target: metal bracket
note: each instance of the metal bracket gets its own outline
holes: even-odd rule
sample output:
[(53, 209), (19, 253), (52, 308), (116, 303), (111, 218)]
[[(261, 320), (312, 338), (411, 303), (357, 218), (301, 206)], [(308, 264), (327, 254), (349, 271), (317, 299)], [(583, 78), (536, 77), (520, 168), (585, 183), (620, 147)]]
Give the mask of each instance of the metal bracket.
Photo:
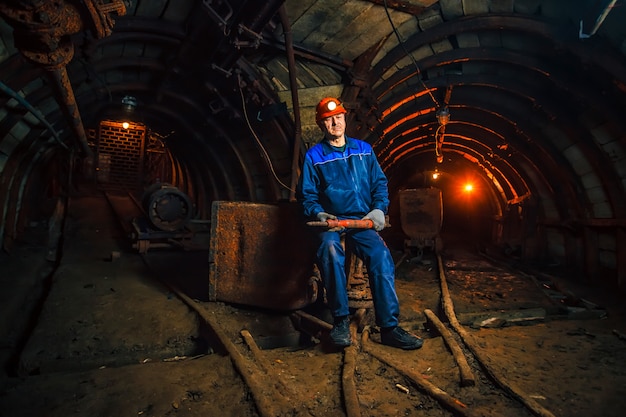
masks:
[(263, 38), (262, 35), (253, 31), (242, 24), (239, 24), (238, 29), (238, 34), (248, 35), (249, 38), (253, 40), (247, 41), (239, 40), (239, 38), (235, 38), (234, 44), (237, 49), (239, 49), (242, 47), (247, 47), (258, 48)]
[[(203, 4), (206, 9), (210, 15), (219, 25), (223, 30), (224, 35), (227, 36), (229, 35), (229, 31), (227, 29), (229, 21), (233, 15), (233, 9), (227, 0), (203, 0)], [(215, 4), (215, 7), (212, 6)]]

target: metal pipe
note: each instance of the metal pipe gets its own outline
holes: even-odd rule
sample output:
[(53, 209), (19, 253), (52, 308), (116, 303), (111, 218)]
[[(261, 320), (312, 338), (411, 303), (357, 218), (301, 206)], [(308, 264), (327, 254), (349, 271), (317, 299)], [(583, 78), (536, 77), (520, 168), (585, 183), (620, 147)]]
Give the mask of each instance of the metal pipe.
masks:
[(56, 98), (59, 103), (62, 111), (66, 117), (69, 124), (75, 135), (83, 154), (87, 157), (93, 159), (93, 153), (89, 145), (78, 107), (75, 98), (73, 90), (65, 67), (47, 69), (47, 73), (52, 83)]
[(285, 44), (287, 55), (291, 94), (293, 107), (295, 128), (294, 135), (294, 141), (292, 157), (292, 176), (291, 180), (289, 201), (296, 202), (296, 189), (299, 175), (298, 172), (299, 168), (300, 152), (302, 141), (302, 135), (300, 111), (296, 74), (296, 69), (293, 45), (293, 37), (285, 6), (283, 3), (279, 10), (280, 17), (285, 39)]
[(0, 82), (0, 90), (16, 100), (37, 118), (50, 132), (54, 138), (61, 146), (67, 150), (68, 146), (64, 143), (52, 125), (48, 122), (43, 114), (33, 106), (23, 97), (16, 92), (1, 81)]
[(93, 153), (89, 146), (72, 87), (65, 67), (74, 56), (74, 47), (71, 36), (89, 28), (97, 39), (110, 34), (113, 24), (110, 14), (125, 15), (126, 8), (122, 0), (113, 0), (106, 4), (96, 0), (86, 0), (79, 2), (67, 0), (55, 2), (49, 2), (38, 0), (23, 0), (0, 4), (0, 14), (14, 27), (15, 45), (26, 58), (45, 69), (51, 82), (55, 97), (74, 134), (84, 156), (93, 162)]
[(598, 17), (594, 26), (594, 27), (589, 35), (590, 36), (594, 35), (600, 27), (604, 21), (608, 14), (614, 6), (617, 0), (611, 0), (611, 1), (603, 11), (599, 17)]
[(360, 219), (362, 220), (354, 219), (329, 219), (325, 221), (313, 221), (307, 222), (307, 226), (313, 226), (333, 228), (341, 227), (342, 228), (369, 229), (374, 228), (373, 220), (369, 219)]

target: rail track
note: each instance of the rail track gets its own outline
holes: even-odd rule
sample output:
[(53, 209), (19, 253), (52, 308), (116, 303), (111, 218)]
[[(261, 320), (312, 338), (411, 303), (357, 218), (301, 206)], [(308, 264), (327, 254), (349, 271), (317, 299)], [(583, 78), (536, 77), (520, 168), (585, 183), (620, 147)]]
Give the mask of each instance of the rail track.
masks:
[[(168, 281), (163, 281), (178, 298), (196, 313), (209, 329), (210, 344), (229, 357), (248, 388), (256, 410), (263, 417), (320, 415), (357, 416), (436, 415), (519, 417), (531, 416), (552, 417), (556, 415), (539, 402), (543, 397), (533, 392), (526, 392), (515, 382), (515, 376), (501, 366), (490, 350), (483, 348), (484, 342), (475, 337), (476, 329), (486, 325), (493, 327), (536, 323), (564, 312), (559, 305), (565, 296), (549, 283), (471, 250), (453, 243), (442, 254), (435, 251), (420, 255), (417, 264), (403, 256), (397, 263), (398, 292), (401, 299), (403, 325), (420, 334), (426, 341), (422, 349), (409, 353), (380, 345), (371, 309), (355, 308), (351, 325), (353, 345), (341, 351), (333, 350), (326, 338), (331, 326), (322, 304), (290, 314), (291, 324), (285, 332), (300, 332), (299, 343), (273, 349), (261, 349), (255, 338), (260, 333), (231, 318), (230, 306), (217, 303), (199, 303)], [(414, 304), (410, 296), (416, 292), (431, 295)], [(430, 371), (437, 367), (446, 368), (445, 372)], [(149, 265), (147, 252), (139, 251)], [(142, 209), (137, 201), (133, 201), (136, 210)], [(312, 371), (321, 367), (321, 376)]]
[[(41, 364), (42, 379), (31, 377), (13, 392), (45, 392), (40, 385), (53, 377), (44, 370), (54, 368), (56, 376), (67, 375), (69, 386), (75, 381), (84, 381), (67, 389), (71, 396), (46, 389), (58, 401), (55, 417), (80, 409), (98, 409), (82, 403), (98, 395), (106, 397), (104, 408), (125, 416), (135, 401), (152, 404), (138, 409), (144, 415), (205, 416), (212, 398), (224, 415), (264, 416), (452, 416), (516, 417), (539, 416), (583, 416), (575, 410), (564, 411), (564, 401), (546, 393), (546, 382), (535, 379), (522, 367), (511, 367), (507, 350), (495, 345), (524, 343), (525, 332), (538, 327), (532, 325), (563, 316), (563, 293), (550, 286), (546, 277), (532, 276), (470, 251), (455, 248), (450, 243), (441, 254), (426, 254), (420, 259), (398, 259), (396, 283), (401, 303), (401, 325), (425, 338), (424, 346), (418, 351), (403, 351), (381, 345), (371, 309), (355, 308), (352, 321), (353, 345), (340, 351), (328, 344), (329, 318), (322, 303), (289, 313), (278, 313), (215, 302), (200, 301), (179, 285), (186, 254), (172, 254), (174, 262), (158, 251), (129, 255), (97, 265), (96, 273), (109, 276), (103, 282), (87, 275), (85, 253), (72, 251), (86, 248), (84, 244), (75, 244), (65, 256), (58, 282), (55, 277), (49, 307), (43, 309), (49, 313), (77, 297), (64, 292), (59, 299), (55, 287), (61, 284), (83, 297), (93, 293), (89, 309), (79, 314), (80, 321), (69, 322), (71, 332), (79, 341), (90, 335), (91, 315), (113, 314), (102, 322), (118, 321), (109, 328), (130, 337), (125, 325), (108, 306), (118, 306), (116, 298), (131, 306), (137, 296), (134, 273), (141, 282), (145, 276), (161, 282), (174, 297), (170, 301), (157, 286), (151, 286), (150, 305), (166, 306), (164, 311), (183, 310), (177, 317), (198, 320), (209, 349), (190, 356), (179, 352), (173, 361), (172, 355), (144, 345), (141, 351), (116, 361), (94, 356), (97, 351), (77, 351), (76, 359), (83, 359), (81, 375), (71, 373), (79, 369), (63, 369), (64, 364), (79, 365), (73, 357), (57, 360), (57, 353), (64, 352), (65, 346), (56, 350), (51, 339), (44, 339), (50, 346), (30, 342), (24, 363), (41, 357), (39, 350), (48, 352), (52, 365)], [(181, 399), (159, 401), (148, 393), (134, 393), (115, 407), (116, 385), (136, 374), (137, 388), (142, 386), (140, 375), (157, 375), (169, 396), (189, 394), (189, 410), (183, 410)], [(108, 244), (102, 241), (104, 226), (96, 224), (80, 229), (82, 233), (95, 233), (98, 245), (88, 259), (97, 259)], [(222, 387), (243, 387), (239, 397), (224, 401), (218, 390)], [(99, 393), (75, 395), (94, 381), (100, 381)], [(226, 376), (222, 371), (212, 382), (207, 382), (217, 366), (237, 371)], [(125, 260), (131, 260), (133, 269), (114, 280)], [(574, 328), (574, 337), (592, 341), (592, 333)], [(113, 344), (117, 334), (98, 330), (101, 345), (107, 334)], [(507, 332), (508, 337), (484, 338), (484, 332)], [(11, 416), (32, 415), (30, 404), (20, 404), (25, 413), (14, 412)], [(620, 358), (619, 350), (601, 350), (602, 356)], [(88, 213), (95, 207), (76, 204), (76, 213)], [(138, 256), (149, 272), (142, 272), (131, 258)], [(16, 396), (0, 397), (0, 403), (14, 405)], [(97, 365), (105, 360), (117, 364), (100, 371)], [(153, 356), (149, 362), (136, 361), (149, 350)], [(168, 373), (186, 376), (170, 382)], [(552, 358), (539, 365), (550, 371)], [(59, 333), (62, 325), (54, 324), (51, 332)], [(98, 345), (87, 338), (87, 349)], [(525, 344), (537, 347), (544, 339)], [(165, 329), (175, 326), (162, 319)], [(58, 344), (75, 344), (63, 338)], [(58, 322), (48, 317), (42, 324)], [(607, 337), (596, 333), (606, 344)], [(111, 379), (104, 382), (105, 371)], [(67, 324), (67, 315), (59, 323)]]
[[(437, 415), (520, 417), (525, 416), (551, 417), (555, 415), (536, 400), (538, 396), (524, 391), (497, 365), (468, 328), (459, 322), (450, 290), (445, 258), (438, 254), (432, 254), (437, 267), (427, 271), (437, 284), (438, 304), (422, 310), (422, 316), (407, 314), (411, 322), (404, 323), (421, 334), (426, 340), (424, 347), (419, 351), (406, 352), (380, 345), (371, 312), (366, 309), (355, 310), (352, 323), (353, 345), (339, 352), (328, 347), (325, 336), (332, 326), (316, 315), (305, 311), (292, 312), (291, 317), (296, 329), (309, 337), (312, 342), (306, 346), (262, 350), (249, 329), (224, 328), (237, 323), (222, 324), (210, 307), (196, 302), (177, 289), (171, 288), (184, 303), (196, 311), (213, 331), (218, 345), (227, 353), (249, 389), (259, 415), (266, 417), (279, 416), (338, 415), (356, 416)], [(488, 270), (491, 281), (505, 280), (531, 286), (540, 293), (534, 281), (525, 273), (517, 272), (480, 257), (465, 253), (463, 258), (451, 263), (452, 267), (475, 263), (480, 267), (462, 268), (464, 281), (478, 280)], [(324, 380), (315, 382), (312, 375), (304, 375), (311, 366), (297, 366), (301, 360), (329, 367)], [(503, 313), (497, 305), (495, 310), (482, 310), (487, 317), (495, 314), (502, 325), (503, 316), (518, 322), (526, 320), (518, 314)], [(520, 300), (530, 312), (529, 322), (544, 319), (537, 316), (536, 309), (528, 309), (528, 300)], [(437, 376), (428, 370), (438, 365), (449, 368)], [(331, 390), (314, 391), (324, 381)], [(432, 345), (439, 349), (436, 355), (429, 351)], [(436, 361), (443, 355), (448, 355), (443, 364)], [(434, 291), (422, 285), (420, 291)], [(335, 398), (321, 400), (321, 395)], [(452, 278), (455, 289), (460, 287)]]

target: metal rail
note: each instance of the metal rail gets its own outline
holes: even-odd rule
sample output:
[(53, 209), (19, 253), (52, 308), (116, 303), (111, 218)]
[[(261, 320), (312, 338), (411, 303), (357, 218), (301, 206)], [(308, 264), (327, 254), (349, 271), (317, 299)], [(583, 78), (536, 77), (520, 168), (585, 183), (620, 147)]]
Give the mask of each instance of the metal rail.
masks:
[[(283, 375), (275, 371), (264, 352), (259, 349), (251, 333), (246, 329), (238, 330), (245, 346), (231, 336), (236, 333), (223, 328), (206, 309), (176, 288), (164, 282), (186, 305), (192, 308), (216, 336), (218, 345), (229, 355), (235, 367), (250, 390), (260, 416), (304, 416), (310, 414), (306, 404), (285, 380)], [(467, 417), (480, 416), (480, 410), (465, 404), (461, 397), (457, 398), (417, 372), (409, 364), (405, 363), (382, 346), (370, 339), (372, 329), (366, 324), (367, 309), (359, 309), (353, 317), (351, 328), (354, 344), (337, 353), (344, 355), (339, 377), (342, 387), (342, 402), (345, 415), (349, 417), (360, 417), (361, 409), (358, 394), (360, 388), (355, 375), (358, 362), (364, 354), (394, 369), (410, 381), (413, 386), (436, 401), (444, 409), (455, 415)], [(432, 271), (440, 276), (442, 304), (446, 315), (445, 319), (462, 341), (463, 346), (456, 344), (456, 337), (447, 330), (447, 326), (428, 309), (424, 311), (425, 319), (436, 325), (437, 333), (441, 334), (449, 347), (459, 368), (461, 376), (460, 387), (474, 386), (476, 379), (480, 379), (483, 384), (493, 384), (492, 389), (500, 389), (506, 394), (503, 401), (518, 401), (533, 415), (540, 417), (555, 417), (550, 412), (500, 374), (472, 337), (456, 319), (441, 256), (437, 255), (438, 271)], [(294, 311), (292, 317), (295, 327), (316, 338), (324, 339), (332, 325), (317, 317), (302, 311)], [(473, 366), (469, 365), (466, 357), (472, 357)], [(358, 329), (362, 329), (361, 338), (358, 337)], [(476, 378), (480, 373), (483, 378)]]
[(482, 352), (470, 333), (468, 333), (458, 321), (454, 309), (452, 299), (449, 292), (445, 271), (441, 255), (437, 254), (438, 271), (440, 280), (442, 305), (449, 323), (454, 330), (460, 337), (466, 346), (480, 364), (482, 368), (485, 372), (495, 384), (519, 401), (535, 415), (541, 417), (554, 417), (554, 415), (517, 386), (496, 371), (488, 357)]
[[(554, 417), (554, 414), (542, 406), (529, 395), (499, 373), (486, 355), (472, 337), (457, 320), (452, 300), (448, 289), (446, 276), (441, 256), (437, 254), (437, 273), (440, 279), (442, 305), (445, 313), (445, 319), (463, 342), (463, 346), (459, 345), (445, 324), (429, 309), (424, 310), (424, 314), (428, 321), (435, 326), (449, 348), (459, 369), (461, 380), (460, 387), (474, 386), (476, 382), (475, 374), (483, 374), (482, 381), (489, 381), (504, 392), (506, 397), (519, 402), (532, 414), (539, 417)], [(343, 402), (347, 416), (360, 416), (357, 388), (353, 379), (355, 356), (360, 352), (366, 353), (384, 364), (393, 368), (408, 379), (421, 391), (439, 402), (441, 406), (454, 414), (468, 417), (479, 415), (480, 411), (471, 408), (416, 372), (408, 365), (397, 359), (383, 348), (370, 340), (370, 328), (366, 325), (363, 331), (360, 345), (354, 344), (344, 349), (344, 365), (342, 376), (344, 398)], [(331, 330), (331, 325), (302, 312), (294, 313), (303, 329), (315, 335)], [(472, 357), (474, 366), (470, 367), (467, 357)], [(356, 321), (357, 325), (361, 325), (363, 314)], [(302, 321), (306, 321), (307, 325), (302, 325)]]

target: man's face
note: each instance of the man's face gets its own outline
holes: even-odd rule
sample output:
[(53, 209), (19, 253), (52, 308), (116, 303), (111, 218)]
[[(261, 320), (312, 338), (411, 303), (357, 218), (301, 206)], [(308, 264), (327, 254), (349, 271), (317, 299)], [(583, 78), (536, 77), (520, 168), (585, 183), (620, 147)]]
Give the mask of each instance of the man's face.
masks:
[(341, 138), (344, 136), (345, 132), (346, 123), (345, 122), (345, 113), (340, 113), (335, 115), (328, 117), (322, 120), (321, 127), (326, 137), (330, 140)]

